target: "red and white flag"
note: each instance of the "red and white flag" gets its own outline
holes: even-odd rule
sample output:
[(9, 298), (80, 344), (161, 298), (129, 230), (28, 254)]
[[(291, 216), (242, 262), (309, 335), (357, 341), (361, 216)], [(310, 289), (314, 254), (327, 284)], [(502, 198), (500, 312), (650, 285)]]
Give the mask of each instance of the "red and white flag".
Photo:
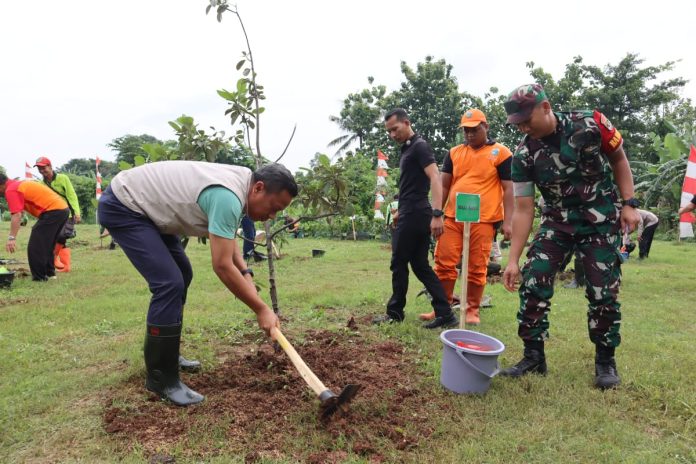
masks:
[(102, 194), (102, 189), (101, 185), (102, 181), (101, 175), (99, 171), (99, 165), (101, 161), (99, 157), (97, 155), (96, 160), (96, 199), (99, 200)]
[(34, 177), (32, 172), (31, 169), (32, 169), (30, 165), (25, 160), (25, 179), (28, 180), (33, 180)]
[[(696, 147), (691, 144), (689, 158), (687, 162), (687, 167), (681, 195), (680, 207), (688, 205), (696, 193)], [(693, 224), (695, 220), (692, 212), (681, 214), (680, 219), (680, 238), (685, 238), (694, 237)]]
[(376, 219), (386, 219), (381, 211), (381, 207), (385, 200), (384, 196), (387, 185), (386, 178), (388, 176), (387, 171), (388, 167), (387, 163), (388, 157), (378, 150), (377, 155), (377, 178), (375, 198), (374, 217)]

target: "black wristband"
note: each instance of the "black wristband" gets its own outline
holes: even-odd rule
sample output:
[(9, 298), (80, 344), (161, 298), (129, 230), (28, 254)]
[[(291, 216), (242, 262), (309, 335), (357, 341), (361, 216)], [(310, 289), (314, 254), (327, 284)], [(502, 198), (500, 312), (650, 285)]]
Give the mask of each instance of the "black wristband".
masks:
[(247, 268), (247, 269), (241, 271), (241, 273), (243, 276), (249, 274), (252, 278), (254, 277), (254, 273), (252, 269), (251, 268)]
[(621, 201), (622, 206), (629, 206), (633, 208), (637, 208), (640, 206), (640, 202), (636, 199), (633, 197), (629, 198), (631, 199)]

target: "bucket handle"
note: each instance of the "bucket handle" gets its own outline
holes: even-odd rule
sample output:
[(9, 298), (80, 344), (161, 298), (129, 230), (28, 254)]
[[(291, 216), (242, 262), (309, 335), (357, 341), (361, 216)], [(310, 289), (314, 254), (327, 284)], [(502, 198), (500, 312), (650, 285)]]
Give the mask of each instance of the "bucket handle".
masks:
[(463, 351), (459, 350), (455, 350), (456, 353), (460, 358), (463, 361), (471, 368), (483, 375), (491, 379), (497, 375), (500, 371), (499, 365), (496, 361), (496, 369), (490, 374), (481, 370), (480, 368), (475, 365), (465, 356)]

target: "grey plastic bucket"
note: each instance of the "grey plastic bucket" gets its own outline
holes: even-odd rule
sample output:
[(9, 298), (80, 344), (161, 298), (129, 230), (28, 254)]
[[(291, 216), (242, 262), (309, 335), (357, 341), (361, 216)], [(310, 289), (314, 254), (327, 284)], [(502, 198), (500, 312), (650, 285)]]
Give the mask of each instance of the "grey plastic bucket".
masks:
[[(443, 344), (443, 354), (441, 368), (441, 384), (450, 391), (457, 393), (484, 393), (489, 389), (491, 380), (499, 373), (498, 357), (505, 349), (504, 344), (495, 338), (476, 332), (458, 329), (452, 329), (441, 332), (440, 337)], [(488, 351), (482, 351), (458, 346), (456, 342), (485, 345), (491, 349)]]

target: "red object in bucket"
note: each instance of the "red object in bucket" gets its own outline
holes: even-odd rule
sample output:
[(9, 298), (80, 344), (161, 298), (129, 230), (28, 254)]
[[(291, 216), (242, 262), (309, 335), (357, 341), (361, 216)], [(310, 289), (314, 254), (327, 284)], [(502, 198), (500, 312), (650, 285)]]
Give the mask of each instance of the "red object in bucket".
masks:
[(459, 347), (473, 350), (478, 351), (492, 351), (493, 347), (486, 345), (474, 343), (466, 343), (462, 341), (457, 341), (456, 344)]

